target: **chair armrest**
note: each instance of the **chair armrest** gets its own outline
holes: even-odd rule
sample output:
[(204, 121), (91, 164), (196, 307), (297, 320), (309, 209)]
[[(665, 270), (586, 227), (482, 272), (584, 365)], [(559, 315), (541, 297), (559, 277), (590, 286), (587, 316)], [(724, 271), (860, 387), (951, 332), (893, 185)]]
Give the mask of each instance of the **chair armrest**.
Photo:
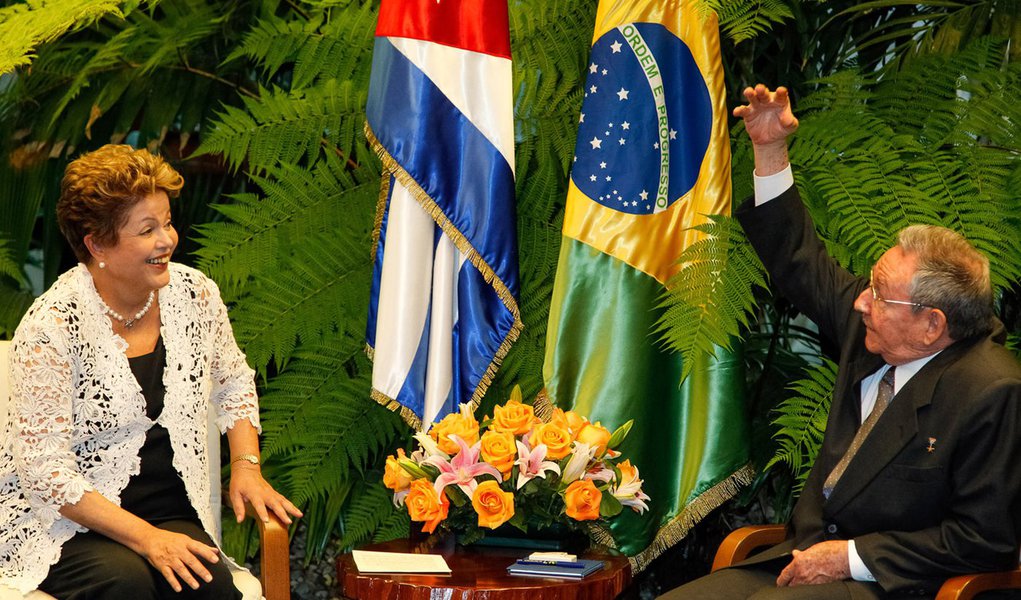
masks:
[(733, 565), (746, 559), (755, 549), (766, 546), (771, 546), (781, 543), (786, 537), (786, 527), (782, 525), (759, 525), (742, 527), (729, 534), (719, 546), (711, 570), (713, 571)]
[(264, 522), (256, 516), (255, 508), (249, 503), (245, 502), (245, 517), (252, 518), (256, 522), (260, 539), (260, 579), (265, 600), (290, 600), (290, 564), (288, 527), (271, 510), (269, 514), (269, 522)]
[(992, 590), (1021, 589), (1021, 568), (1010, 571), (975, 574), (952, 577), (943, 583), (935, 600), (970, 600), (980, 593)]

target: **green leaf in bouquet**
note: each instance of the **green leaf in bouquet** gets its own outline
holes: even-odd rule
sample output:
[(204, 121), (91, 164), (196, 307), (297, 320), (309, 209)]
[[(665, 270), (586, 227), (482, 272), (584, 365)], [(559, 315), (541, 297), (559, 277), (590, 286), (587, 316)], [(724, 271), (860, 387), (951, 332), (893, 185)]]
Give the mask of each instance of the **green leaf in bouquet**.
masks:
[(611, 436), (607, 444), (607, 448), (614, 450), (622, 443), (629, 433), (635, 420), (631, 419), (616, 429)]
[(424, 478), (435, 479), (435, 476), (431, 477), (429, 475), (423, 468), (411, 460), (402, 458), (403, 459), (398, 459), (398, 463), (408, 474), (417, 479), (420, 478)]
[(607, 490), (602, 490), (602, 499), (600, 505), (600, 516), (604, 518), (609, 518), (618, 515), (622, 510), (622, 505), (619, 500), (615, 497)]

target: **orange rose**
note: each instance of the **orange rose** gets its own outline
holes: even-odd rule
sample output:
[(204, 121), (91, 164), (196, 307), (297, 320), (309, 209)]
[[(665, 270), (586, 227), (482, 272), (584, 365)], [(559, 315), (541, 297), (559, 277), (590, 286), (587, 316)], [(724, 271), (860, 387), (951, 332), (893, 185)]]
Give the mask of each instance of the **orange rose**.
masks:
[(602, 495), (591, 480), (577, 480), (570, 484), (565, 492), (566, 515), (578, 521), (595, 520), (599, 518)]
[(596, 453), (597, 458), (605, 453), (607, 445), (611, 436), (611, 432), (602, 426), (599, 421), (594, 424), (590, 423), (585, 424), (576, 435), (575, 440), (587, 444), (598, 449)]
[(478, 485), (472, 497), (472, 505), (477, 513), (479, 526), (494, 529), (508, 520), (514, 515), (514, 497), (513, 493), (502, 490), (497, 482), (492, 480), (487, 480)]
[(403, 491), (408, 488), (412, 481), (412, 476), (400, 465), (398, 461), (406, 458), (405, 452), (402, 448), (397, 450), (397, 457), (392, 455), (387, 457), (383, 479), (384, 485), (395, 492)]
[(532, 447), (542, 444), (547, 445), (547, 459), (556, 460), (562, 458), (571, 452), (572, 437), (569, 431), (556, 423), (551, 422), (538, 425), (533, 431), (529, 439)]
[(430, 429), (429, 434), (435, 440), (442, 451), (449, 455), (456, 455), (461, 448), (448, 436), (455, 435), (461, 438), (469, 447), (479, 441), (479, 425), (476, 419), (467, 411), (448, 414)]
[(439, 495), (430, 481), (424, 477), (411, 482), (409, 493), (406, 498), (406, 504), (411, 520), (425, 523), (421, 530), (426, 533), (432, 533), (440, 522), (447, 518), (449, 507), (449, 501), (445, 495)]
[(511, 432), (489, 430), (481, 436), (481, 454), (484, 461), (492, 465), (503, 474), (503, 480), (507, 479), (517, 458), (517, 450), (514, 436)]
[(581, 429), (589, 422), (573, 411), (565, 411), (559, 408), (555, 408), (549, 422), (556, 423), (576, 436)]
[(504, 405), (494, 407), (494, 416), (490, 426), (490, 430), (510, 432), (515, 435), (521, 435), (527, 433), (533, 426), (541, 421), (535, 416), (533, 407), (511, 400)]

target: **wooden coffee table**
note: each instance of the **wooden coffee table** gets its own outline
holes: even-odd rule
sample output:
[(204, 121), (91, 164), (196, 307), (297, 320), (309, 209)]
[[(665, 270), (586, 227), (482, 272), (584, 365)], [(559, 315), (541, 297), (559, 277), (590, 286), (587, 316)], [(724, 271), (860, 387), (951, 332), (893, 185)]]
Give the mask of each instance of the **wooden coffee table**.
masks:
[(337, 562), (338, 578), (341, 596), (353, 600), (429, 600), (437, 598), (456, 598), (460, 600), (596, 600), (613, 600), (630, 584), (632, 575), (627, 557), (595, 553), (582, 554), (584, 558), (603, 560), (606, 568), (580, 580), (507, 575), (506, 568), (516, 560), (530, 554), (529, 549), (459, 546), (451, 539), (428, 538), (422, 541), (399, 540), (363, 546), (361, 550), (441, 554), (452, 571), (450, 576), (426, 575), (364, 574), (358, 571), (350, 554), (342, 555)]

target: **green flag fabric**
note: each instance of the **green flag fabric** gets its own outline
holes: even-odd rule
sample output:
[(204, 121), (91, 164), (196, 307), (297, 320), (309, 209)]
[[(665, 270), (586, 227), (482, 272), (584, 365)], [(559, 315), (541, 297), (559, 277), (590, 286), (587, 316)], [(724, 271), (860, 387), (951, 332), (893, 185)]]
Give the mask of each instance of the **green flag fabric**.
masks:
[(750, 480), (741, 357), (719, 350), (717, 357), (703, 356), (682, 384), (680, 356), (664, 349), (655, 332), (666, 281), (679, 270), (678, 256), (701, 235), (690, 228), (705, 221), (705, 215), (730, 213), (730, 160), (723, 76), (715, 17), (701, 15), (689, 0), (645, 1), (601, 0), (598, 10), (564, 222), (564, 236), (551, 306), (544, 374), (549, 401), (613, 429), (632, 418), (636, 422), (622, 450), (640, 470), (644, 490), (652, 499), (644, 516), (627, 510), (611, 524), (612, 537), (638, 570), (688, 533), (691, 526)]

